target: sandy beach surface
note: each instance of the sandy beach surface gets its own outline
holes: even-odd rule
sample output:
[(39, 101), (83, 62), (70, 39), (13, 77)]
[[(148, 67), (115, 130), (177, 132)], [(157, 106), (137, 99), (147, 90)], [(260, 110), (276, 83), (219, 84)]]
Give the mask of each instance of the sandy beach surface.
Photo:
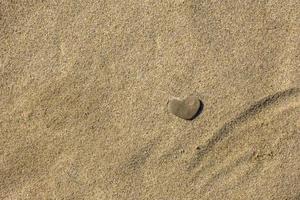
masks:
[[(0, 0), (0, 200), (81, 200), (254, 200), (300, 200), (300, 0), (123, 0)], [(169, 112), (167, 104), (171, 98), (183, 98), (189, 95), (197, 96), (203, 103), (203, 110), (194, 120), (184, 120)]]

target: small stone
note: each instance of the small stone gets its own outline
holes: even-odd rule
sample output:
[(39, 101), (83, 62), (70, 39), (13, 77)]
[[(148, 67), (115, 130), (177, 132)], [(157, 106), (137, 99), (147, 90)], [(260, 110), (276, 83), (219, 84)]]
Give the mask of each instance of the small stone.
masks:
[(176, 116), (186, 120), (190, 120), (194, 118), (197, 114), (201, 106), (201, 102), (200, 101), (197, 97), (193, 96), (188, 96), (188, 97), (182, 100), (178, 99), (173, 99), (169, 100), (168, 104), (168, 108), (170, 112)]

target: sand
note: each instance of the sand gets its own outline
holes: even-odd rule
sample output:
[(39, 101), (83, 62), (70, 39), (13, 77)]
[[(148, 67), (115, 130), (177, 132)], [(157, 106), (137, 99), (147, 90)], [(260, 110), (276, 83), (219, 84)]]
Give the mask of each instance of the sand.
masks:
[[(81, 0), (0, 0), (0, 200), (41, 199), (157, 200), (296, 200), (300, 199), (300, 44), (300, 2), (296, 0), (263, 0), (259, 1), (241, 0), (232, 1), (200, 0), (128, 0), (124, 1), (106, 0), (99, 1)], [(203, 103), (203, 112), (193, 120), (189, 121), (177, 117), (168, 112), (167, 103), (172, 97), (181, 98), (195, 94)]]

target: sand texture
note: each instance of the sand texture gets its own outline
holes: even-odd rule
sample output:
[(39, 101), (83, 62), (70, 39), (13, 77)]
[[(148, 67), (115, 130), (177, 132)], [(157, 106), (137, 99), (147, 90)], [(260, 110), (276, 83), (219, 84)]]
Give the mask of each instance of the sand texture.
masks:
[[(83, 0), (0, 0), (0, 200), (214, 200), (300, 200), (300, 0)], [(203, 111), (193, 120), (185, 120), (175, 116), (168, 109), (168, 101), (173, 98), (182, 98), (195, 94), (203, 103)]]

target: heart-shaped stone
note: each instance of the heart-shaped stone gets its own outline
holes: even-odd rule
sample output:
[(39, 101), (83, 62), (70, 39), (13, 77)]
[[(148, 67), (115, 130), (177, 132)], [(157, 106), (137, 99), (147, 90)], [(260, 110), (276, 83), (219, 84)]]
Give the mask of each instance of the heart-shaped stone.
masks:
[(169, 100), (168, 104), (168, 108), (170, 112), (178, 117), (179, 117), (186, 120), (190, 120), (194, 118), (197, 114), (201, 106), (201, 102), (200, 101), (197, 97), (193, 96), (189, 96), (182, 100), (178, 99), (173, 99)]

